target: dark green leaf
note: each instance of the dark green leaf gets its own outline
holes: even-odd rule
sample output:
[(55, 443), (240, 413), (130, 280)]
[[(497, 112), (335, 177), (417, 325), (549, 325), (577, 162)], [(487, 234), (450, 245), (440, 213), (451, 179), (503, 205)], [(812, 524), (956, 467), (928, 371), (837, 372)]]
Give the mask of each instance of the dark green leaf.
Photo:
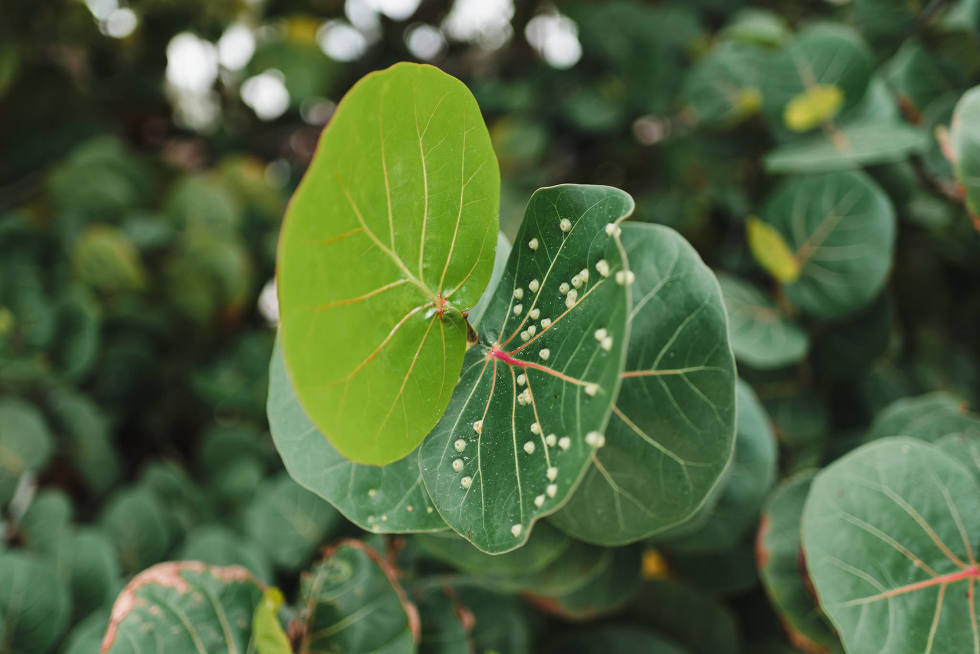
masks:
[(447, 411), (418, 452), (424, 483), (439, 513), (454, 530), (485, 552), (502, 553), (524, 544), (536, 520), (557, 510), (577, 485), (595, 452), (605, 442), (604, 432), (619, 385), (627, 339), (628, 287), (618, 223), (634, 209), (631, 197), (611, 187), (564, 185), (537, 190), (530, 200), (504, 275), (480, 324), (480, 343), (467, 351), (463, 371)]

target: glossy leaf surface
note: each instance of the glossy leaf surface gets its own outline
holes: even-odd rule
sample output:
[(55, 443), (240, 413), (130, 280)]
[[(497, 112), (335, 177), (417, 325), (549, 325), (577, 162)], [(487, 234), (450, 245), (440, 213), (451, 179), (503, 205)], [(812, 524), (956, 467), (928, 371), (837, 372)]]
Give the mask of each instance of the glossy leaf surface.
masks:
[(622, 386), (606, 436), (606, 445), (593, 456), (593, 466), (569, 503), (552, 521), (575, 538), (606, 545), (636, 541), (685, 522), (699, 509), (731, 458), (735, 427), (735, 384), (734, 361), (727, 335), (727, 320), (717, 281), (691, 246), (674, 231), (661, 226), (627, 223), (622, 230), (629, 263), (636, 277), (632, 286), (631, 340)]
[(474, 306), (490, 279), (496, 242), (499, 195), (499, 170), (482, 117), (472, 95), (460, 82), (430, 66), (400, 64), (365, 77), (343, 98), (324, 133), (305, 178), (294, 195), (281, 232), (277, 272), (280, 305), (282, 349), (287, 369), (301, 403), (312, 421), (340, 452), (353, 461), (381, 465), (400, 459), (412, 451), (435, 424), (449, 400), (463, 357), (467, 332), (461, 312)]
[(530, 200), (506, 270), (480, 323), (480, 343), (468, 350), (463, 371), (446, 414), (420, 447), (419, 460), (426, 489), (446, 523), (484, 552), (502, 553), (524, 544), (535, 520), (558, 509), (579, 482), (596, 448), (601, 446), (613, 399), (618, 393), (628, 334), (628, 280), (617, 223), (631, 213), (634, 201), (624, 192), (608, 187), (565, 185), (537, 190)]

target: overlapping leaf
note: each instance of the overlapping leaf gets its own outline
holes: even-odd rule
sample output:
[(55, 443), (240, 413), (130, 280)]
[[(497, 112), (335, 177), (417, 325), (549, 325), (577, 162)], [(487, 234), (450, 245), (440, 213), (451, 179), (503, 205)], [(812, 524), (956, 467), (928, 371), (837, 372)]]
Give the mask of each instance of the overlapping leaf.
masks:
[(980, 87), (973, 87), (959, 100), (954, 111), (950, 131), (950, 145), (955, 158), (954, 167), (958, 181), (963, 186), (966, 204), (980, 230)]
[(416, 609), (407, 599), (396, 579), (394, 570), (375, 551), (358, 541), (343, 541), (325, 552), (324, 560), (303, 576), (301, 582), (299, 617), (304, 625), (297, 652), (303, 654), (332, 651), (345, 652), (375, 652), (379, 654), (413, 653), (419, 637), (419, 619)]
[(462, 363), (467, 335), (462, 313), (476, 303), (490, 278), (497, 232), (499, 172), (486, 129), (474, 100), (463, 84), (432, 67), (400, 64), (365, 77), (343, 99), (322, 137), (318, 152), (292, 201), (281, 232), (277, 274), (280, 304), (282, 351), (297, 396), (312, 421), (340, 452), (354, 461), (381, 465), (400, 459), (414, 449), (439, 418), (449, 400)]
[(382, 467), (358, 464), (344, 457), (310, 421), (294, 394), (284, 366), (278, 342), (271, 361), (268, 406), (269, 423), (273, 439), (288, 472), (297, 482), (328, 501), (350, 520), (363, 529), (380, 532), (413, 532), (445, 529), (445, 524), (435, 509), (422, 482), (417, 455), (412, 455)]
[(857, 121), (839, 128), (834, 127), (825, 132), (779, 146), (765, 156), (764, 163), (766, 170), (772, 173), (815, 173), (854, 169), (866, 165), (892, 163), (906, 160), (910, 155), (924, 152), (929, 144), (926, 133), (920, 129), (895, 121), (874, 119)]
[(553, 519), (555, 524), (578, 539), (608, 545), (631, 542), (674, 527), (689, 519), (700, 507), (731, 459), (735, 428), (735, 384), (734, 361), (728, 341), (727, 320), (717, 281), (691, 246), (670, 228), (646, 224), (626, 224), (623, 228), (624, 245), (636, 279), (632, 287), (631, 339), (623, 383), (606, 436), (606, 445), (593, 455), (593, 466), (571, 500)]
[(69, 594), (48, 562), (38, 556), (22, 552), (9, 552), (0, 554), (0, 644), (3, 650), (12, 654), (44, 653), (49, 652), (68, 625), (71, 611)]
[(800, 525), (805, 501), (813, 480), (814, 470), (805, 470), (782, 482), (772, 493), (767, 501), (756, 542), (756, 552), (760, 578), (772, 605), (780, 617), (790, 640), (804, 651), (813, 652), (841, 651), (839, 642), (816, 603), (811, 590), (801, 543)]
[(802, 540), (807, 562), (823, 611), (832, 619), (848, 652), (874, 651), (901, 654), (980, 651), (975, 591), (980, 574), (974, 551), (980, 539), (980, 486), (968, 468), (931, 445), (909, 438), (888, 438), (863, 446), (834, 463), (816, 476), (803, 512)]
[(595, 450), (606, 442), (603, 435), (619, 385), (628, 336), (629, 272), (626, 268), (617, 224), (634, 209), (630, 196), (610, 187), (565, 185), (536, 190), (530, 201), (506, 269), (480, 324), (480, 343), (467, 352), (463, 371), (445, 415), (419, 448), (419, 460), (425, 485), (439, 513), (451, 528), (485, 552), (502, 553), (524, 544), (535, 520), (560, 508), (581, 478)]
[(805, 331), (791, 320), (756, 288), (748, 283), (729, 275), (719, 275), (718, 279), (729, 318), (731, 344), (736, 358), (743, 363), (758, 369), (777, 368), (798, 362), (805, 357), (809, 344), (809, 339)]

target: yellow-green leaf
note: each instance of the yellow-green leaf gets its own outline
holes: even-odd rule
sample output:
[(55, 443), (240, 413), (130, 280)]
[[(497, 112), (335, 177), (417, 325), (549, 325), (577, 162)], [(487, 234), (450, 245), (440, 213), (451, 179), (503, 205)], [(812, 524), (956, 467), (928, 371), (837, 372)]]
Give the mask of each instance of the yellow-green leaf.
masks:
[(793, 253), (779, 232), (767, 223), (755, 217), (750, 217), (747, 222), (747, 236), (750, 249), (756, 261), (768, 272), (780, 282), (789, 283), (796, 281), (800, 274), (800, 266)]
[(262, 600), (257, 607), (253, 615), (252, 627), (253, 631), (252, 638), (258, 654), (292, 654), (292, 649), (287, 636), (282, 628), (278, 618), (278, 612), (285, 600), (279, 588), (270, 587), (265, 590)]
[(803, 92), (792, 98), (784, 109), (783, 117), (785, 125), (792, 130), (800, 132), (810, 130), (831, 119), (839, 112), (844, 103), (844, 95), (837, 86), (822, 84), (809, 87)]

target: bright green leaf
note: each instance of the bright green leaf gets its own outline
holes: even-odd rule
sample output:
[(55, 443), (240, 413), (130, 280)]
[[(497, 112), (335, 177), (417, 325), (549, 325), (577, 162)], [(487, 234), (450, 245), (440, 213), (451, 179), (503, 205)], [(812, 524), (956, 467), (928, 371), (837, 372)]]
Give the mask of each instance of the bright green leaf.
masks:
[(278, 342), (271, 361), (268, 405), (268, 414), (272, 437), (290, 476), (300, 484), (328, 501), (350, 520), (363, 529), (381, 532), (431, 531), (445, 529), (445, 524), (436, 511), (423, 485), (417, 456), (410, 456), (382, 467), (354, 463), (340, 454), (307, 417), (293, 391), (284, 366)]
[(381, 466), (409, 454), (436, 423), (449, 401), (466, 346), (466, 325), (461, 313), (476, 304), (491, 275), (497, 231), (499, 170), (482, 117), (472, 96), (461, 83), (431, 66), (401, 64), (365, 77), (345, 96), (323, 134), (318, 151), (288, 210), (280, 240), (277, 273), (281, 314), (280, 335), (286, 366), (301, 404), (316, 426), (346, 458)]
[(284, 601), (282, 593), (278, 588), (270, 587), (265, 590), (261, 601), (255, 611), (252, 622), (252, 640), (258, 654), (293, 654), (289, 640), (283, 629), (278, 617), (278, 613)]

